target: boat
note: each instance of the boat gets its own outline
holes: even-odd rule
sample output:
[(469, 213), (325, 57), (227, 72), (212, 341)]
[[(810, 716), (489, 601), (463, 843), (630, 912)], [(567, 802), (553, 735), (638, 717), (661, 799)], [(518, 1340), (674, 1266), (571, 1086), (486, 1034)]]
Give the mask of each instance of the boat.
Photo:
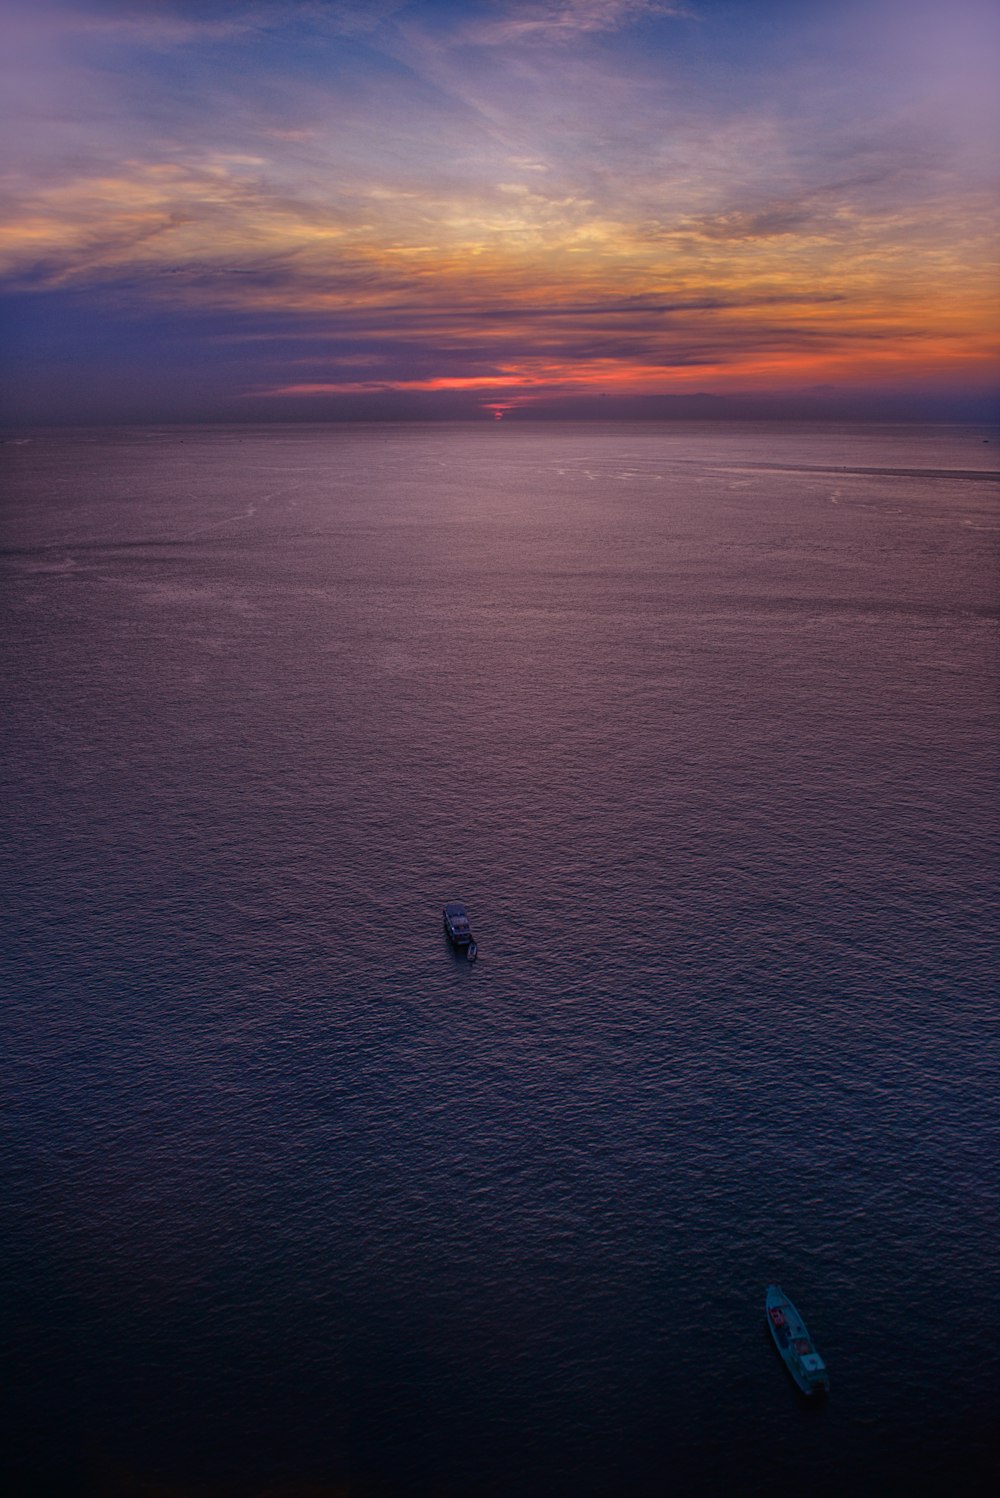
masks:
[(443, 910), (443, 920), (445, 931), (452, 945), (466, 956), (469, 961), (474, 961), (478, 953), (478, 948), (471, 931), (468, 915), (463, 904), (456, 902), (446, 904)]
[(766, 1320), (774, 1342), (788, 1370), (800, 1391), (809, 1396), (825, 1393), (829, 1388), (829, 1377), (825, 1363), (816, 1349), (804, 1322), (795, 1306), (777, 1284), (767, 1287), (765, 1302)]

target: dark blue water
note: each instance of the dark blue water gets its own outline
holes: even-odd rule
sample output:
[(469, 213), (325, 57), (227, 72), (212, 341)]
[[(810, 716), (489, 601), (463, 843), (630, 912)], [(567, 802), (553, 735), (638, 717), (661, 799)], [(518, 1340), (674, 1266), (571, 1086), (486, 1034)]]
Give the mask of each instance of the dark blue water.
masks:
[[(879, 1494), (987, 1491), (998, 1378), (996, 937), (998, 517), (995, 434), (960, 428), (499, 427), (265, 428), (42, 434), (4, 446), (5, 1288), (18, 1493), (295, 1498), (341, 1495)], [(763, 1291), (774, 1279), (796, 1300), (831, 1368), (832, 1396), (817, 1409), (798, 1397), (763, 1328)], [(469, 966), (444, 944), (439, 908), (456, 897), (469, 905), (481, 958)]]

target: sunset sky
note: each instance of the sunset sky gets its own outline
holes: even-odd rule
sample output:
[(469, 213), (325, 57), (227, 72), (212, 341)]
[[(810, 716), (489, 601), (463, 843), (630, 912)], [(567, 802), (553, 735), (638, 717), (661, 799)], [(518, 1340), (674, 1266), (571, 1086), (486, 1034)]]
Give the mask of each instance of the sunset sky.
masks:
[(674, 410), (838, 411), (982, 417), (997, 391), (1000, 7), (991, 0), (314, 0), (1, 0), (5, 156), (1, 239), (4, 417), (12, 422), (195, 419), (669, 414)]

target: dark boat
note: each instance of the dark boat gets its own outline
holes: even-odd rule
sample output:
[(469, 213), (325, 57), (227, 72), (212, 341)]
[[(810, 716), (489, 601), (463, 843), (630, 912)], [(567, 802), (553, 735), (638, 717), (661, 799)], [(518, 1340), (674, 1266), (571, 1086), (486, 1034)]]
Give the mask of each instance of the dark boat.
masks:
[(454, 947), (465, 954), (468, 960), (473, 961), (477, 957), (478, 948), (472, 934), (466, 908), (460, 903), (454, 902), (446, 905), (443, 911), (443, 921), (446, 934)]
[(829, 1391), (829, 1379), (825, 1363), (815, 1347), (801, 1316), (793, 1304), (777, 1285), (770, 1285), (766, 1293), (765, 1308), (768, 1327), (780, 1355), (800, 1391), (809, 1397)]

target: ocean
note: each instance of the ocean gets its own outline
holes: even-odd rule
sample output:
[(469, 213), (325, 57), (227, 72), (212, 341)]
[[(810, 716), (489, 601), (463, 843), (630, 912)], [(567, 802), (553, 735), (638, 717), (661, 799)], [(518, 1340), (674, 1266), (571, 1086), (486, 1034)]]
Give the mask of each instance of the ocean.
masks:
[[(994, 1492), (1000, 1343), (997, 990), (998, 756), (998, 434), (970, 427), (496, 424), (473, 425), (170, 427), (11, 433), (3, 446), (4, 1290), (16, 1494), (141, 1498), (598, 1498)], [(799, 1397), (766, 1334), (762, 1299), (773, 1281), (795, 1300), (830, 1368), (831, 1394), (820, 1406)], [(456, 898), (468, 905), (480, 958), (470, 965), (446, 944), (440, 908)]]

